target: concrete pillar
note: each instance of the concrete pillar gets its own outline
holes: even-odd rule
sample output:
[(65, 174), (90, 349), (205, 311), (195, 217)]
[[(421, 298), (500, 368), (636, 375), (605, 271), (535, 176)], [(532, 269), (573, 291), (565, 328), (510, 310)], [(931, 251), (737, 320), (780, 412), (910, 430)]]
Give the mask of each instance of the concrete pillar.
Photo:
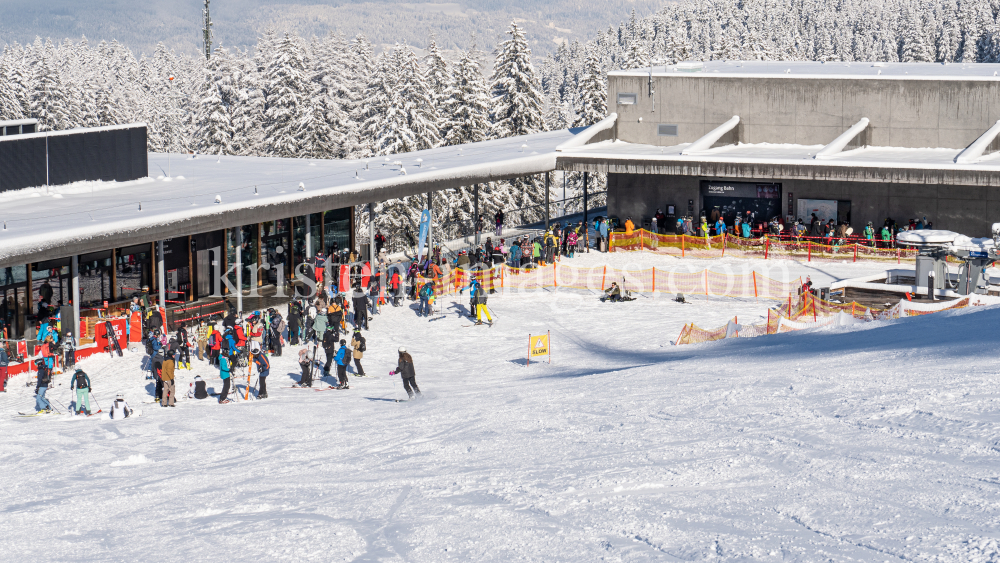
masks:
[(73, 309), (73, 319), (72, 332), (74, 344), (78, 347), (80, 343), (79, 337), (80, 317), (80, 297), (79, 274), (79, 258), (76, 254), (71, 257), (71, 274), (72, 278), (71, 285), (71, 297)]
[(242, 268), (243, 264), (242, 249), (242, 227), (236, 228), (237, 236), (235, 252), (236, 258), (236, 278), (237, 300), (237, 311), (238, 315), (242, 315), (243, 307), (242, 284)]
[[(159, 306), (165, 313), (166, 307), (165, 273), (164, 260), (164, 256), (163, 241), (157, 241), (157, 275), (159, 295)], [(164, 331), (166, 331), (168, 327), (164, 327)]]
[(589, 253), (589, 250), (588, 203), (588, 187), (589, 173), (584, 171), (583, 176), (583, 216), (585, 239), (585, 247)]
[(479, 213), (479, 184), (475, 184), (474, 189), (474, 218), (473, 222), (474, 230), (474, 243), (478, 246), (480, 239), (480, 235), (478, 227)]
[(545, 228), (547, 232), (550, 225), (550, 175), (547, 171), (545, 174)]
[(305, 217), (305, 256), (306, 260), (310, 259), (314, 256), (312, 255), (311, 240), (311, 215), (307, 213)]
[(369, 203), (369, 240), (370, 260), (372, 267), (372, 273), (374, 274), (375, 265), (377, 261), (375, 239), (374, 241), (375, 233), (375, 220), (374, 203)]

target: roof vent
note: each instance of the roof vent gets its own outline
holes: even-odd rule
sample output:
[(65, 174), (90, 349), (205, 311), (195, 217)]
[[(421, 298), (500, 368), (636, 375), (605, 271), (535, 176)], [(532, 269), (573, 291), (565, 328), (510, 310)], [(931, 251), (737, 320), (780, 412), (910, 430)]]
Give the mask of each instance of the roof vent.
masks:
[(696, 72), (700, 71), (704, 69), (704, 63), (701, 61), (686, 61), (677, 63), (676, 68), (681, 71)]

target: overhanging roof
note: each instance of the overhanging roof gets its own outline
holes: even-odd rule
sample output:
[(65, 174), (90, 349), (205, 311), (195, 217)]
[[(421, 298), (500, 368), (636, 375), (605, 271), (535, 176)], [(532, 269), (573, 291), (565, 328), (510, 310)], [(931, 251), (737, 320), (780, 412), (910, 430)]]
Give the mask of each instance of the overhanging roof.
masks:
[(789, 179), (981, 186), (1000, 187), (1000, 153), (994, 153), (969, 164), (956, 164), (955, 159), (961, 150), (941, 148), (866, 147), (837, 153), (820, 160), (814, 158), (824, 145), (772, 144), (768, 143), (728, 145), (682, 155), (688, 144), (665, 147), (635, 144), (618, 141), (604, 141), (563, 151), (557, 163), (560, 170), (599, 172), (684, 175), (706, 177), (745, 178), (784, 178)]
[(584, 129), (565, 130), (360, 160), (315, 160), (225, 156), (149, 154), (150, 177), (131, 182), (89, 182), (0, 193), (0, 266), (16, 265), (295, 216), (429, 192), (554, 171), (558, 146), (580, 144), (611, 127), (611, 123)]

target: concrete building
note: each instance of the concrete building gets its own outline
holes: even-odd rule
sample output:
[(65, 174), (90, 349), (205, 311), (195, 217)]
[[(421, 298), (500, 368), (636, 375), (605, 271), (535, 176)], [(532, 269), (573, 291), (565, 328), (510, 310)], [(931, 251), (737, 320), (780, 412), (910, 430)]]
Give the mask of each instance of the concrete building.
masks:
[(996, 138), (1000, 128), (1000, 64), (966, 64), (731, 62), (714, 61), (609, 73), (609, 110), (617, 114), (613, 142), (590, 145), (560, 158), (560, 169), (607, 173), (609, 215), (648, 220), (658, 209), (695, 217), (719, 209), (731, 225), (735, 213), (753, 209), (759, 223), (776, 216), (807, 219), (817, 209), (822, 217), (849, 222), (858, 230), (869, 221), (880, 226), (888, 216), (900, 223), (925, 217), (937, 227), (985, 237), (1000, 211), (1000, 144)]

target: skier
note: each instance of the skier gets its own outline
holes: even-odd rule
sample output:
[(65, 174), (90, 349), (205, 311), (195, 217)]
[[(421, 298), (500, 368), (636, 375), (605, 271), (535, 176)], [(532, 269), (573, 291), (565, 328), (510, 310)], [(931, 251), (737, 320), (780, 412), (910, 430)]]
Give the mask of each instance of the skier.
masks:
[(470, 289), (471, 307), (473, 308), (478, 325), (483, 324), (482, 317), (485, 315), (492, 326), (492, 320), (487, 307), (487, 295), (478, 281), (473, 279), (468, 286), (460, 290), (460, 295), (466, 289)]
[(197, 353), (199, 361), (204, 361), (206, 358), (206, 350), (209, 334), (211, 330), (209, 326), (208, 326), (203, 318), (199, 323), (197, 334)]
[(340, 340), (340, 348), (337, 353), (335, 359), (337, 364), (337, 368), (339, 383), (339, 389), (349, 389), (347, 374), (346, 370), (351, 358), (350, 354), (351, 350), (347, 346), (346, 340)]
[(89, 416), (91, 412), (89, 400), (90, 388), (91, 384), (88, 375), (81, 369), (77, 369), (71, 381), (71, 390), (76, 389), (76, 396), (75, 411), (80, 414), (85, 414)]
[(338, 338), (336, 333), (327, 330), (322, 341), (322, 345), (327, 359), (324, 368), (324, 373), (329, 375), (329, 370), (334, 360)]
[(368, 306), (368, 296), (362, 289), (359, 283), (354, 286), (352, 294), (352, 299), (354, 310), (354, 325), (356, 329), (359, 328), (369, 329), (367, 316)]
[(356, 376), (365, 376), (364, 370), (360, 361), (363, 359), (363, 354), (366, 350), (366, 341), (361, 332), (360, 329), (355, 329), (351, 344), (352, 349), (353, 347), (353, 357), (356, 368)]
[(298, 387), (312, 387), (312, 380), (311, 376), (312, 360), (309, 351), (307, 347), (303, 347), (299, 352), (298, 362), (302, 371), (302, 375), (299, 382)]
[(48, 387), (51, 381), (51, 369), (47, 363), (47, 359), (39, 359), (35, 361), (37, 369), (36, 390), (35, 389), (36, 401), (36, 412), (51, 412), (52, 408), (45, 396)]
[(370, 307), (369, 311), (370, 315), (375, 315), (379, 314), (379, 303), (381, 291), (380, 280), (379, 274), (376, 271), (370, 278), (367, 290), (368, 290), (368, 295), (370, 299), (369, 303)]
[(390, 288), (392, 296), (392, 305), (396, 307), (400, 306), (401, 288), (401, 282), (399, 268), (393, 268), (393, 272), (390, 281)]
[(163, 363), (161, 378), (163, 387), (160, 401), (161, 407), (174, 407), (176, 398), (175, 377), (175, 355), (171, 352)]
[(422, 396), (420, 390), (415, 381), (415, 374), (413, 360), (411, 356), (407, 352), (405, 347), (399, 347), (399, 354), (397, 369), (390, 373), (390, 375), (399, 374), (403, 381), (404, 388), (410, 400), (414, 398), (414, 391), (418, 396)]
[(253, 361), (258, 370), (258, 380), (259, 382), (257, 399), (267, 399), (266, 380), (269, 374), (269, 370), (270, 366), (269, 361), (262, 351), (259, 351), (253, 355)]
[(301, 319), (301, 313), (300, 308), (296, 302), (293, 302), (289, 305), (287, 322), (289, 333), (289, 344), (294, 346), (299, 344), (299, 334)]
[(230, 388), (230, 383), (232, 366), (235, 360), (235, 355), (223, 354), (219, 358), (220, 377), (223, 381), (223, 388), (219, 398), (219, 405), (233, 402), (227, 398)]
[(178, 330), (176, 334), (177, 343), (179, 354), (177, 355), (178, 363), (184, 365), (189, 370), (191, 370), (190, 349), (190, 343), (187, 329), (183, 324)]
[(111, 419), (119, 419), (128, 418), (133, 412), (126, 402), (122, 393), (118, 393), (115, 400), (112, 405), (109, 415)]
[(421, 288), (419, 292), (420, 304), (418, 311), (418, 316), (425, 316), (429, 317), (431, 313), (431, 302), (434, 296), (434, 280), (428, 280)]

